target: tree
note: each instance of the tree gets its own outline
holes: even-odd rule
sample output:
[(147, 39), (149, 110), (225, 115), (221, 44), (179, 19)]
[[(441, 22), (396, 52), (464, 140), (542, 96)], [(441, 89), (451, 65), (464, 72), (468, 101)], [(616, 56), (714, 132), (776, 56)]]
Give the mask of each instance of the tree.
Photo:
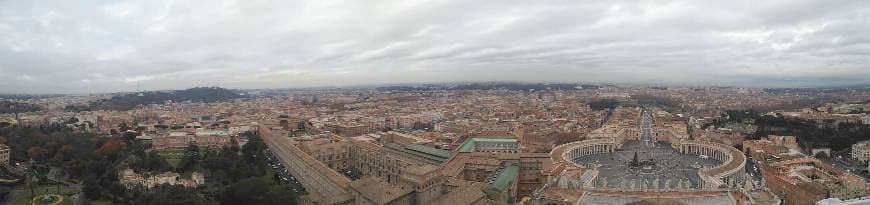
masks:
[(820, 159), (828, 158), (828, 154), (825, 152), (819, 152), (815, 154), (814, 157)]
[(126, 147), (126, 143), (125, 143), (120, 140), (115, 139), (111, 139), (103, 143), (103, 144), (97, 151), (97, 153), (108, 156), (113, 156), (117, 154), (119, 150), (121, 150)]
[(125, 131), (132, 129), (125, 123), (127, 122), (122, 122), (122, 123), (118, 125), (120, 133), (121, 132), (127, 132)]
[(198, 161), (200, 158), (199, 154), (200, 150), (198, 146), (194, 145), (189, 145), (185, 150), (185, 151), (181, 160), (178, 165), (177, 169), (179, 172), (183, 172), (194, 171), (198, 165)]
[(86, 197), (90, 199), (99, 199), (102, 191), (96, 176), (94, 175), (89, 175), (89, 176), (85, 178), (84, 182), (83, 193), (84, 191)]
[(179, 185), (175, 185), (171, 186), (167, 185), (157, 186), (152, 192), (146, 192), (142, 195), (136, 198), (133, 204), (156, 205), (193, 205), (206, 204), (204, 199), (194, 191), (183, 187)]
[(304, 121), (300, 121), (297, 125), (297, 131), (305, 131), (306, 127), (305, 128), (306, 123)]
[(131, 141), (136, 139), (136, 137), (137, 133), (133, 132), (128, 132), (124, 131), (122, 134), (122, 138), (127, 141)]
[(244, 136), (247, 136), (249, 140), (242, 148), (243, 157), (246, 161), (249, 168), (247, 171), (252, 174), (252, 176), (265, 174), (266, 161), (263, 155), (266, 147), (261, 138), (254, 133), (250, 132), (246, 132)]
[(251, 178), (242, 180), (237, 183), (232, 185), (225, 190), (220, 204), (252, 204), (256, 205), (263, 204), (295, 204), (294, 194), (278, 184), (273, 180), (261, 177)]
[(30, 147), (27, 152), (28, 153), (28, 157), (32, 159), (41, 159), (42, 156), (47, 152), (44, 148), (40, 147)]
[[(90, 199), (108, 198), (113, 199), (119, 197), (117, 185), (118, 180), (114, 170), (118, 156), (126, 153), (122, 146), (126, 143), (117, 139), (101, 138), (91, 133), (80, 133), (74, 132), (61, 124), (52, 124), (35, 127), (17, 127), (0, 128), (0, 135), (5, 136), (11, 149), (10, 158), (15, 161), (24, 161), (31, 157), (38, 162), (34, 170), (40, 173), (46, 173), (49, 166), (60, 167), (65, 172), (65, 176), (74, 181), (83, 181), (83, 193)], [(113, 155), (108, 156), (103, 154)]]
[(152, 150), (151, 152), (145, 153), (142, 151), (136, 154), (140, 159), (132, 163), (130, 167), (140, 173), (153, 171), (156, 172), (161, 172), (170, 171), (172, 167), (166, 160), (155, 151)]

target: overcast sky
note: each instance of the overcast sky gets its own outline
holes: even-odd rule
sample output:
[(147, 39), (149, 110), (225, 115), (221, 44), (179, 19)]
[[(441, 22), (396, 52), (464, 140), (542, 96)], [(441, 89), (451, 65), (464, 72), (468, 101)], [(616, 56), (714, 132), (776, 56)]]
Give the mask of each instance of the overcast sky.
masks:
[(870, 1), (705, 1), (528, 1), (478, 0), (434, 1), (403, 0), (389, 1), (365, 0), (334, 1), (330, 0), (301, 1), (225, 0), (189, 1), (185, 0), (99, 1), (82, 0), (68, 1), (0, 0), (0, 93), (87, 93), (137, 90), (179, 89), (197, 86), (219, 86), (233, 88), (273, 88), (454, 81), (592, 82), (769, 86), (807, 86), (870, 83)]

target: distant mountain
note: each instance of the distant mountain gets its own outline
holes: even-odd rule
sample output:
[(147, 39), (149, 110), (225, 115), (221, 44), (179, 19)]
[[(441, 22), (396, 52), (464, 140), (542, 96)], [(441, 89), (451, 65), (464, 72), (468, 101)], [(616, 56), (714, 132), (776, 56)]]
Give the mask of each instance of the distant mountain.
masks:
[(24, 100), (29, 99), (47, 98), (50, 97), (60, 97), (65, 95), (53, 94), (42, 94), (38, 95), (24, 94), (0, 94), (0, 100), (7, 99), (7, 100), (12, 99)]
[(182, 90), (168, 91), (156, 91), (137, 93), (131, 93), (119, 95), (106, 99), (93, 102), (86, 107), (76, 106), (67, 107), (68, 110), (76, 111), (89, 110), (129, 110), (141, 105), (162, 104), (168, 101), (177, 102), (191, 101), (192, 102), (203, 102), (207, 103), (225, 101), (244, 97), (243, 95), (231, 90), (217, 87), (199, 87)]
[(37, 111), (41, 110), (41, 107), (32, 104), (15, 102), (13, 101), (0, 101), (0, 114), (18, 113), (27, 112)]
[(380, 91), (397, 91), (401, 92), (414, 91), (451, 90), (502, 90), (525, 91), (536, 91), (559, 90), (570, 90), (593, 89), (598, 89), (600, 86), (584, 84), (584, 85), (565, 83), (522, 83), (500, 82), (495, 82), (493, 83), (466, 83), (450, 85), (433, 85), (429, 84), (419, 85), (401, 85), (377, 87), (376, 89)]

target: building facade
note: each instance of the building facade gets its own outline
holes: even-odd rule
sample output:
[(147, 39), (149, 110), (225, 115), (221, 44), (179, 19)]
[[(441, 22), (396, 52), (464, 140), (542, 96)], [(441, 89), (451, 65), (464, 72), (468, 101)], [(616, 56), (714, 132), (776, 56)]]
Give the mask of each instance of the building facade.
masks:
[(0, 163), (7, 165), (10, 163), (10, 158), (11, 150), (8, 146), (4, 144), (0, 144)]

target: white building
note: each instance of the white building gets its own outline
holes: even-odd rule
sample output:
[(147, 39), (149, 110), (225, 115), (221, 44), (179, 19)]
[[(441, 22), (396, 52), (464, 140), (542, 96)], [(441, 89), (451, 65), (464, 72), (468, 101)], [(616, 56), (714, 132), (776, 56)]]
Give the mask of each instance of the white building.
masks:
[(853, 159), (866, 163), (870, 158), (870, 140), (866, 141), (864, 141), (856, 143), (857, 144), (852, 145), (851, 154)]

